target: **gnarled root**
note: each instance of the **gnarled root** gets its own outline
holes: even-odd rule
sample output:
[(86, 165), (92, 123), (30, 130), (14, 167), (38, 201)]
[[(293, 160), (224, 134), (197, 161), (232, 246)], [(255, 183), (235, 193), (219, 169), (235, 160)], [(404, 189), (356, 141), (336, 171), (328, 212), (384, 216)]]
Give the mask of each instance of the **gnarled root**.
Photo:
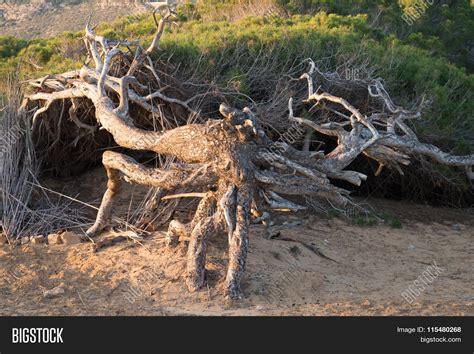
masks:
[(193, 220), (187, 224), (182, 223), (177, 220), (173, 220), (170, 222), (166, 238), (166, 242), (168, 247), (175, 247), (178, 243), (181, 238), (188, 238), (200, 221), (212, 215), (216, 207), (216, 193), (212, 191), (208, 191), (197, 207)]
[(93, 237), (109, 224), (113, 203), (119, 189), (122, 176), (128, 182), (132, 182), (137, 184), (166, 189), (174, 189), (180, 187), (200, 187), (215, 183), (214, 174), (209, 173), (209, 166), (200, 164), (198, 168), (184, 165), (175, 165), (169, 170), (164, 170), (156, 168), (147, 168), (128, 156), (110, 151), (106, 151), (103, 156), (103, 164), (106, 169), (108, 177), (107, 191), (104, 195), (95, 223), (87, 232), (88, 236)]
[(96, 221), (92, 227), (87, 230), (86, 234), (90, 237), (94, 236), (101, 231), (108, 225), (111, 214), (112, 209), (114, 200), (119, 190), (121, 183), (122, 183), (119, 170), (107, 166), (104, 161), (104, 165), (106, 169), (108, 178), (107, 189), (103, 197), (96, 219)]
[(188, 248), (187, 258), (186, 281), (187, 286), (190, 291), (195, 291), (199, 289), (204, 285), (205, 267), (207, 244), (207, 240), (211, 235), (216, 234), (219, 230), (219, 222), (217, 214), (200, 220), (194, 228), (191, 234), (190, 242)]
[(229, 261), (226, 279), (225, 282), (225, 292), (226, 296), (232, 299), (240, 298), (241, 294), (240, 281), (245, 270), (249, 241), (249, 228), (251, 212), (251, 206), (254, 190), (254, 185), (247, 183), (237, 189), (237, 208), (235, 217), (236, 221), (236, 227), (229, 240)]

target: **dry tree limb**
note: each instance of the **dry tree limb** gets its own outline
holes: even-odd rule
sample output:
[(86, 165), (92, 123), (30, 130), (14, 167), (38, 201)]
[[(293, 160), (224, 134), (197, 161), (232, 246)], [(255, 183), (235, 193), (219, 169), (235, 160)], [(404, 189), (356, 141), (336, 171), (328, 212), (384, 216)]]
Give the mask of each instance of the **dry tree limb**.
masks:
[(184, 193), (172, 195), (168, 195), (160, 199), (163, 200), (167, 200), (179, 198), (204, 198), (206, 195), (206, 193), (201, 193), (195, 192), (197, 193)]
[(79, 129), (83, 129), (87, 130), (92, 134), (97, 130), (97, 126), (92, 126), (81, 122), (77, 115), (78, 108), (78, 100), (76, 99), (71, 98), (71, 106), (69, 110), (69, 114), (70, 118), (76, 125)]
[(158, 187), (166, 189), (173, 189), (179, 187), (200, 187), (215, 183), (212, 178), (212, 174), (208, 174), (208, 166), (203, 166), (198, 169), (193, 169), (173, 168), (169, 170), (151, 169), (145, 167), (126, 155), (108, 151), (103, 154), (103, 164), (106, 169), (108, 177), (107, 191), (104, 195), (97, 217), (96, 222), (87, 232), (90, 237), (94, 236), (109, 224), (113, 204), (120, 187), (122, 176), (127, 182), (154, 187)]

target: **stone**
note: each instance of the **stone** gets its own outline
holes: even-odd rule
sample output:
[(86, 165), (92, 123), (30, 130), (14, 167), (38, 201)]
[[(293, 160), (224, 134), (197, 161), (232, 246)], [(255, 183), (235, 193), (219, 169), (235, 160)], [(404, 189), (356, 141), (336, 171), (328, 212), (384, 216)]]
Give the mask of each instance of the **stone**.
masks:
[(64, 288), (64, 284), (60, 284), (60, 285), (50, 290), (44, 290), (43, 292), (43, 296), (48, 299), (54, 298), (63, 295), (65, 292)]
[(81, 236), (73, 232), (67, 231), (62, 234), (61, 235), (61, 240), (64, 244), (69, 245), (77, 244), (81, 243)]
[(7, 243), (8, 241), (7, 237), (5, 236), (7, 235), (1, 234), (0, 235), (0, 245), (3, 244)]
[(33, 244), (40, 244), (44, 243), (46, 239), (45, 238), (44, 236), (40, 235), (36, 236), (32, 236), (30, 239), (30, 242)]
[(57, 234), (51, 234), (47, 236), (48, 244), (53, 245), (62, 244), (63, 242), (61, 238), (61, 235)]
[(20, 241), (21, 242), (21, 246), (22, 245), (28, 244), (30, 240), (29, 239), (28, 237), (22, 237)]

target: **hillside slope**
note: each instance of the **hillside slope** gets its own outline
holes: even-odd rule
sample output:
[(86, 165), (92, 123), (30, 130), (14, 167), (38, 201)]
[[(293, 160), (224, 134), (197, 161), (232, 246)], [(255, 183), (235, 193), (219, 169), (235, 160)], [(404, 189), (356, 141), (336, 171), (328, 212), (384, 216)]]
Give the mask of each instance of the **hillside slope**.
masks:
[(47, 0), (32, 0), (22, 4), (0, 4), (0, 35), (12, 35), (21, 38), (29, 39), (39, 37), (46, 37), (67, 31), (77, 31), (83, 28), (87, 17), (92, 14), (95, 22), (109, 22), (120, 16), (143, 12), (146, 8), (140, 1), (130, 0), (61, 0), (52, 2)]

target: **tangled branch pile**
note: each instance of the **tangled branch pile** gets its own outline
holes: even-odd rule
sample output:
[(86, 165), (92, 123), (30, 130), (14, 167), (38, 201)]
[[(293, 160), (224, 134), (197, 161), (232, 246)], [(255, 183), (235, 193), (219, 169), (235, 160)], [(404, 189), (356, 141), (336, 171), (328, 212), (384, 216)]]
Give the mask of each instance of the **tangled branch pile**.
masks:
[[(363, 154), (379, 163), (378, 174), (385, 167), (395, 169), (402, 173), (402, 166), (410, 164), (410, 155), (425, 155), (442, 164), (465, 168), (469, 179), (473, 179), (474, 155), (458, 157), (443, 152), (434, 146), (420, 142), (406, 121), (420, 117), (424, 102), (415, 110), (407, 110), (393, 103), (381, 80), (364, 83), (358, 82), (352, 93), (359, 92), (362, 84), (373, 102), (372, 106), (362, 109), (329, 91), (331, 87), (356, 85), (320, 71), (312, 60), (307, 61), (309, 70), (299, 78), (307, 87), (307, 95), (301, 103), (290, 97), (288, 104), (287, 134), (302, 135), (303, 144), (293, 143), (284, 136), (269, 136), (271, 120), (267, 115), (265, 119), (248, 107), (240, 110), (221, 103), (219, 110), (222, 119), (207, 119), (200, 113), (199, 104), (210, 92), (202, 92), (187, 98), (165, 82), (172, 80), (157, 69), (150, 56), (157, 49), (166, 24), (172, 20), (173, 14), (169, 9), (159, 21), (155, 16), (157, 31), (151, 46), (145, 50), (136, 42), (110, 40), (95, 34), (88, 23), (84, 40), (91, 60), (80, 70), (29, 81), (35, 92), (27, 96), (22, 109), (33, 113), (33, 131), (39, 134), (48, 128), (45, 117), (56, 126), (68, 111), (69, 120), (75, 125), (78, 133), (70, 143), (80, 146), (83, 137), (97, 135), (100, 128), (121, 147), (132, 150), (147, 151), (177, 159), (167, 167), (151, 168), (122, 153), (107, 151), (102, 156), (109, 180), (95, 224), (87, 232), (92, 238), (109, 225), (113, 202), (123, 181), (161, 188), (172, 193), (180, 192), (174, 197), (197, 196), (202, 197), (192, 221), (186, 225), (174, 219), (170, 224), (167, 239), (169, 246), (174, 246), (183, 235), (190, 238), (187, 260), (186, 279), (190, 290), (200, 289), (204, 283), (206, 240), (213, 234), (227, 232), (229, 247), (229, 263), (225, 283), (226, 295), (234, 299), (240, 295), (240, 280), (244, 271), (249, 239), (249, 225), (252, 216), (269, 226), (270, 209), (302, 210), (308, 207), (300, 201), (303, 196), (320, 198), (342, 208), (349, 203), (348, 191), (334, 185), (334, 180), (341, 180), (360, 187), (367, 175), (346, 169), (359, 155)], [(335, 139), (337, 147), (328, 153), (312, 150), (309, 142), (314, 131)], [(152, 117), (159, 131), (142, 128), (146, 117)], [(294, 107), (295, 103), (305, 116), (297, 117)]]
[(17, 78), (13, 76), (8, 78), (8, 95), (6, 99), (7, 103), (0, 111), (0, 229), (10, 242), (15, 238), (27, 237), (49, 233), (65, 227), (79, 226), (84, 223), (84, 213), (75, 206), (71, 206), (72, 202), (63, 199), (53, 200), (39, 187), (37, 179), (41, 165), (36, 156), (31, 134), (30, 119), (20, 109), (22, 94), (17, 84)]

